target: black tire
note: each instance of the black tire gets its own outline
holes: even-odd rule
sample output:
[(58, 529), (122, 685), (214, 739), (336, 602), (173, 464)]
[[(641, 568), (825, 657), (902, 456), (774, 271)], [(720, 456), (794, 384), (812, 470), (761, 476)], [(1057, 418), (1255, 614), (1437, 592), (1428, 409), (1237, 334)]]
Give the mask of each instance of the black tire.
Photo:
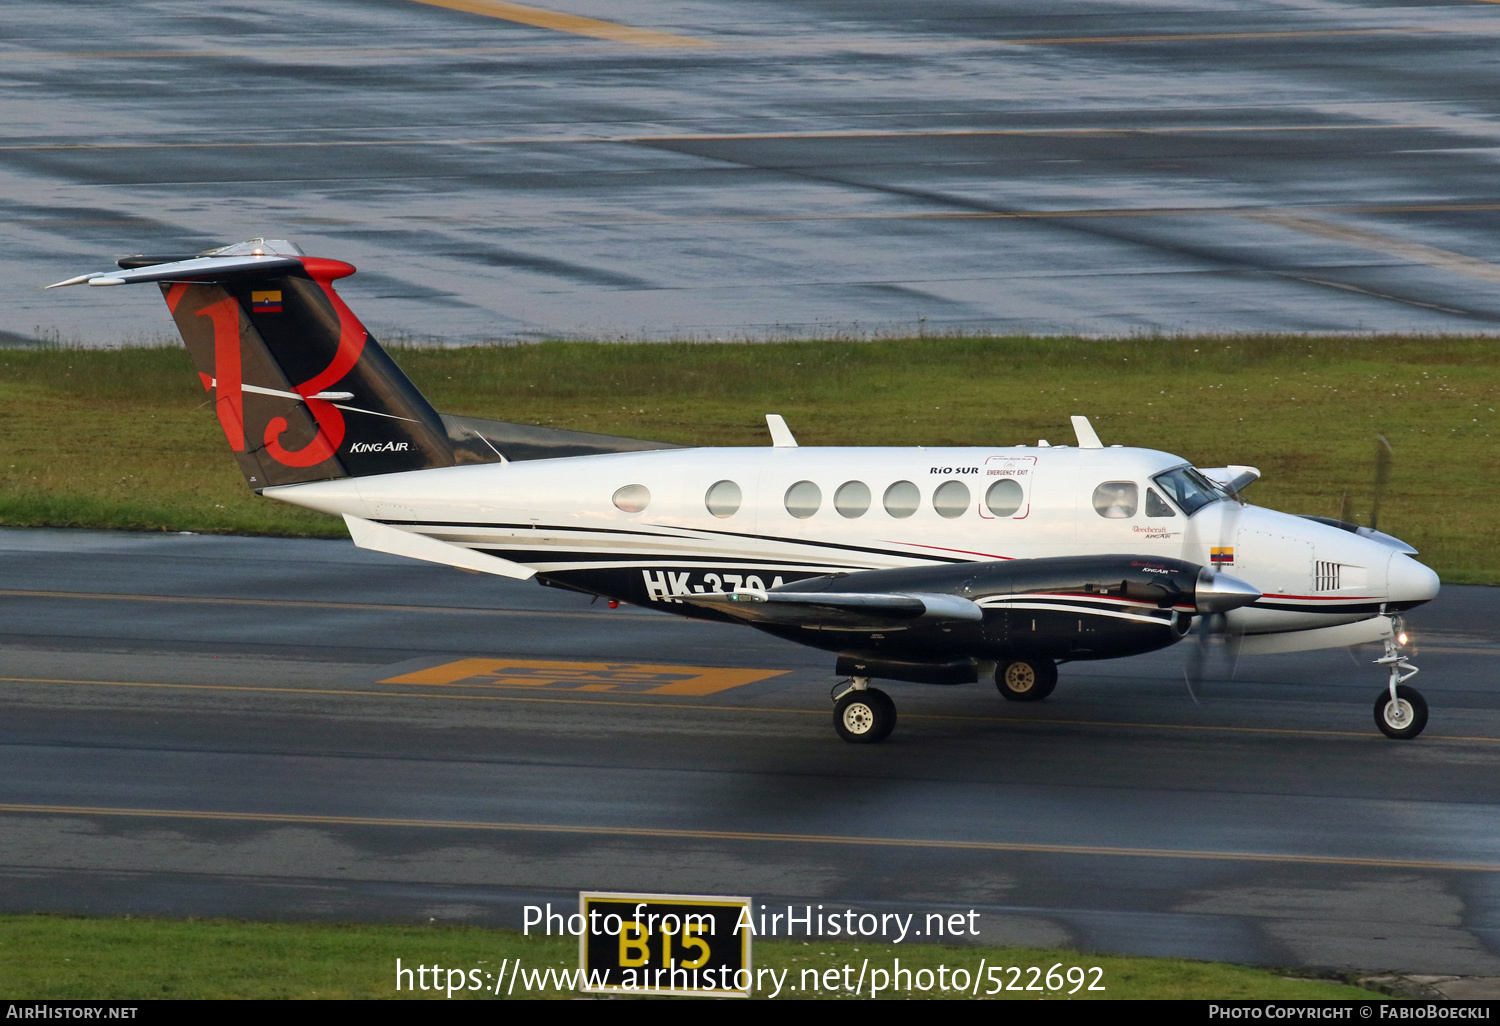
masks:
[(1377, 726), (1387, 737), (1400, 740), (1416, 738), (1424, 729), (1428, 720), (1428, 707), (1423, 697), (1416, 689), (1399, 684), (1396, 689), (1397, 702), (1403, 709), (1390, 701), (1389, 688), (1382, 689), (1375, 702), (1374, 715)]
[(853, 691), (838, 700), (834, 708), (834, 727), (843, 740), (853, 743), (877, 743), (889, 736), (896, 724), (896, 709), (894, 703), (885, 692), (873, 688)]
[(1044, 659), (1023, 659), (1001, 662), (996, 669), (996, 687), (1006, 699), (1014, 701), (1040, 701), (1052, 693), (1057, 683), (1057, 670), (1054, 662)]

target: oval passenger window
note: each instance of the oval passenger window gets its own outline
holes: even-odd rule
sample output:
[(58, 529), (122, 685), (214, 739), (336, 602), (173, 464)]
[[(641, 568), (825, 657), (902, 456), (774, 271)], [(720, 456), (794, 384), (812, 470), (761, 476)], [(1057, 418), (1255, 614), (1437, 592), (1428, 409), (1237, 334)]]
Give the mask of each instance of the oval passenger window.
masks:
[(821, 491), (817, 485), (810, 481), (801, 481), (792, 485), (787, 491), (785, 497), (785, 506), (789, 514), (799, 519), (809, 518), (817, 512), (821, 504)]
[(920, 491), (911, 481), (898, 481), (887, 488), (883, 497), (883, 504), (887, 513), (894, 518), (903, 519), (912, 516), (918, 507), (920, 500)]
[(834, 498), (834, 504), (837, 511), (843, 517), (852, 519), (860, 517), (868, 510), (871, 500), (871, 491), (865, 483), (858, 481), (848, 481), (839, 487)]
[(643, 511), (648, 505), (650, 501), (650, 491), (642, 484), (631, 484), (622, 487), (615, 491), (612, 498), (613, 504), (622, 511), (629, 513), (637, 513)]
[(940, 516), (950, 519), (960, 516), (967, 510), (970, 498), (969, 489), (962, 481), (950, 480), (940, 485), (935, 491), (933, 497), (934, 508)]
[(724, 518), (730, 517), (738, 511), (742, 502), (742, 493), (740, 488), (734, 481), (722, 480), (710, 486), (705, 497), (705, 504), (708, 511), (715, 517)]
[(1135, 515), (1138, 504), (1138, 487), (1134, 482), (1124, 481), (1104, 482), (1096, 488), (1093, 494), (1093, 506), (1100, 516), (1113, 519), (1126, 519)]
[(993, 483), (986, 492), (985, 503), (991, 514), (996, 517), (1010, 517), (1019, 510), (1024, 500), (1024, 494), (1021, 486), (1015, 479), (1005, 478)]

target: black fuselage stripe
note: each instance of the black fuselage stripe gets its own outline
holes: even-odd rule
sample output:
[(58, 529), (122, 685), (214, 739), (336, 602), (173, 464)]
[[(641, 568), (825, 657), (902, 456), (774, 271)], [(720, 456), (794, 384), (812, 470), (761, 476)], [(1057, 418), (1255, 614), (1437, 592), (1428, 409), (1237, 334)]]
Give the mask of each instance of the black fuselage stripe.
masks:
[(758, 565), (793, 568), (807, 568), (808, 573), (821, 574), (833, 569), (846, 569), (845, 565), (815, 565), (808, 561), (793, 561), (744, 557), (690, 556), (674, 556), (669, 554), (607, 553), (584, 551), (509, 549), (475, 545), (473, 550), (516, 562), (539, 563), (568, 562), (609, 564), (624, 563), (629, 565), (614, 568), (627, 570), (637, 567), (694, 567), (706, 565), (720, 567), (742, 567)]
[[(439, 522), (408, 520), (377, 520), (373, 522), (391, 526), (408, 526), (441, 529), (446, 528), (473, 528), (526, 531), (536, 530), (559, 531), (593, 534), (610, 534), (659, 540), (688, 541), (701, 540), (693, 535), (680, 535), (630, 530), (552, 525), (473, 522)], [(769, 541), (790, 545), (799, 545), (817, 549), (827, 549), (920, 559), (931, 562), (959, 564), (978, 561), (959, 558), (818, 541), (763, 535), (684, 528), (699, 535)]]

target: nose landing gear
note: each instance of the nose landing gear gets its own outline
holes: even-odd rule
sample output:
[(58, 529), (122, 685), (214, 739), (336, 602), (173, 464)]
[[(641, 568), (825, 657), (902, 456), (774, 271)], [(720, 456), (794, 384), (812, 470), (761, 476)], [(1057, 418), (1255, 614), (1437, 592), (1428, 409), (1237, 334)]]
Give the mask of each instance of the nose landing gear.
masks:
[(1409, 739), (1417, 737), (1425, 728), (1428, 718), (1427, 705), (1422, 695), (1414, 688), (1407, 686), (1402, 683), (1420, 671), (1408, 661), (1401, 651), (1401, 643), (1405, 638), (1398, 619), (1393, 617), (1392, 635), (1386, 638), (1384, 655), (1374, 662), (1388, 668), (1388, 685), (1377, 696), (1374, 709), (1374, 715), (1377, 726), (1387, 737), (1394, 739)]

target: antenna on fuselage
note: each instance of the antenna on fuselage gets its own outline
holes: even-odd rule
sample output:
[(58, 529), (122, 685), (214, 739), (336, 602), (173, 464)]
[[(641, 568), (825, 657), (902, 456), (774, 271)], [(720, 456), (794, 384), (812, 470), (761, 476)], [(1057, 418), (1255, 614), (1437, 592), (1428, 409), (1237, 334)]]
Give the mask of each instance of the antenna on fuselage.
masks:
[(781, 415), (775, 414), (766, 414), (767, 425), (771, 435), (773, 447), (799, 447), (797, 442)]
[(1071, 420), (1077, 439), (1079, 449), (1099, 449), (1104, 447), (1095, 430), (1086, 416), (1071, 416)]

